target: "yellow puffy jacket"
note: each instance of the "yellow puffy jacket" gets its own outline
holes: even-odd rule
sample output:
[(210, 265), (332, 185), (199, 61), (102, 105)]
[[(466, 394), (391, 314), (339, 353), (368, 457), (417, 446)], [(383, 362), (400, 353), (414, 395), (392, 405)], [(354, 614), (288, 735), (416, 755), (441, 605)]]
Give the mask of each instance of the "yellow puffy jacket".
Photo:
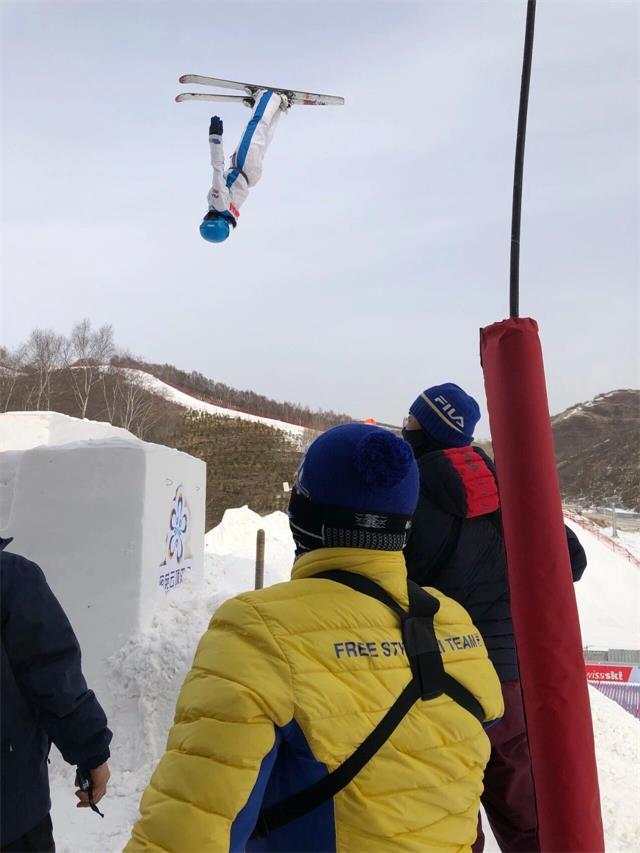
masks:
[[(261, 839), (250, 839), (260, 808), (304, 788), (341, 764), (371, 732), (412, 677), (396, 615), (380, 602), (330, 580), (309, 578), (322, 571), (337, 568), (371, 577), (406, 608), (408, 604), (406, 569), (402, 553), (335, 548), (311, 551), (295, 562), (291, 581), (238, 596), (219, 607), (199, 645), (192, 668), (182, 688), (166, 750), (141, 800), (141, 814), (125, 852), (216, 853), (229, 850), (326, 851), (465, 851), (475, 841), (483, 772), (490, 753), (490, 744), (480, 722), (446, 695), (416, 703), (390, 738), (347, 787), (318, 809)], [(503, 714), (501, 687), (481, 639), (464, 609), (451, 599), (429, 589), (441, 602), (434, 622), (447, 672), (467, 687), (485, 708), (487, 722)]]

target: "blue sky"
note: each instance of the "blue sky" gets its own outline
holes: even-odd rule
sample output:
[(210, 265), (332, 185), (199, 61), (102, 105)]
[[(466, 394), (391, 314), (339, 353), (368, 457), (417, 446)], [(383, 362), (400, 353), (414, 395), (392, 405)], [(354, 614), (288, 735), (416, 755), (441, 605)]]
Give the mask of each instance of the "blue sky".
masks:
[[(65, 331), (81, 316), (115, 325), (118, 344), (153, 361), (164, 361), (279, 398), (399, 422), (418, 389), (440, 381), (457, 381), (484, 402), (477, 330), (507, 313), (508, 258), (513, 157), (524, 21), (524, 2), (206, 2), (4, 2), (3, 7), (2, 168), (3, 267), (0, 336), (11, 347), (37, 325)], [(526, 154), (520, 309), (540, 322), (553, 412), (612, 388), (638, 386), (637, 4), (630, 2), (583, 2), (539, 3)], [(244, 206), (238, 231), (221, 247), (203, 243), (197, 232), (210, 180), (207, 131), (212, 111), (224, 116), (226, 148), (230, 154), (250, 113), (239, 105), (173, 104), (178, 75), (190, 72), (344, 94), (345, 108), (293, 108), (280, 123), (260, 182)]]

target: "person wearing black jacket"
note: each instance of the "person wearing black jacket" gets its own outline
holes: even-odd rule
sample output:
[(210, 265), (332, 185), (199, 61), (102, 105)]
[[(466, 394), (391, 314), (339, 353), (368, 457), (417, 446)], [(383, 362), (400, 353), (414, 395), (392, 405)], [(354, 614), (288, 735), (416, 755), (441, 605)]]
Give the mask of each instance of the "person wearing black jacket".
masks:
[[(405, 554), (409, 577), (421, 585), (434, 587), (463, 605), (482, 634), (490, 657), (502, 684), (506, 712), (502, 720), (487, 731), (493, 748), (485, 774), (482, 802), (493, 831), (502, 851), (535, 851), (539, 849), (534, 791), (510, 606), (499, 497), (493, 462), (480, 448), (470, 446), (480, 414), (478, 404), (457, 385), (449, 383), (426, 389), (412, 405), (402, 435), (412, 447), (420, 470), (420, 496)], [(586, 566), (586, 555), (575, 534), (566, 528), (573, 581), (579, 580)], [(484, 840), (480, 821), (474, 853), (483, 850)]]
[(81, 651), (71, 625), (38, 566), (23, 557), (4, 551), (10, 540), (0, 540), (1, 650), (1, 823), (0, 846), (2, 851), (55, 851), (50, 813), (51, 807), (47, 764), (50, 747), (53, 742), (68, 763), (76, 766), (89, 781), (90, 790), (77, 790), (78, 807), (92, 807), (104, 796), (109, 776), (108, 761), (111, 736), (104, 711), (87, 685), (81, 670)]

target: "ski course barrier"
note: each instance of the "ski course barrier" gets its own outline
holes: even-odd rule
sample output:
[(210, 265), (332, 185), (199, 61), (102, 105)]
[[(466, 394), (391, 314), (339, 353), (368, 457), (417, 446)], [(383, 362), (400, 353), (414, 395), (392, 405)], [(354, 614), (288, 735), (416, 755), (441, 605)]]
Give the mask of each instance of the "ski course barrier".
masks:
[(635, 684), (640, 685), (640, 666), (633, 666), (621, 664), (603, 664), (586, 662), (585, 667), (587, 676), (587, 680), (591, 683), (600, 683)]
[(635, 717), (640, 720), (640, 667), (615, 664), (595, 664), (586, 662), (585, 666), (588, 683), (610, 698)]
[(626, 559), (636, 567), (640, 569), (640, 560), (625, 547), (616, 542), (610, 537), (603, 533), (597, 524), (575, 512), (564, 507), (564, 515), (569, 519), (583, 528), (592, 534), (608, 548)]

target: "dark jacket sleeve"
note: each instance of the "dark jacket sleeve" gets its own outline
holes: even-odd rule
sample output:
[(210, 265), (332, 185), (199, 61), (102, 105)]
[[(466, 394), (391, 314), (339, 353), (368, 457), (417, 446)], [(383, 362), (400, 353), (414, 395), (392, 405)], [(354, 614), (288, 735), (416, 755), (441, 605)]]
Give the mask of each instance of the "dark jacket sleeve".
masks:
[(433, 525), (429, 526), (427, 503), (421, 495), (412, 520), (412, 525), (404, 553), (408, 576), (413, 581), (423, 586), (430, 585), (431, 579), (429, 570), (431, 561), (431, 556), (434, 546), (430, 540), (434, 534)]
[(3, 620), (2, 630), (4, 647), (16, 681), (21, 691), (37, 712), (38, 721), (68, 763), (90, 770), (108, 760), (111, 735), (104, 712), (92, 691), (88, 690), (82, 671), (80, 647), (67, 617), (38, 566), (23, 558), (7, 553), (1, 555), (2, 564)]
[(565, 525), (572, 574), (574, 582), (578, 582), (581, 578), (587, 565), (587, 558), (584, 550), (576, 534), (569, 528)]
[(412, 526), (404, 554), (409, 578), (422, 586), (433, 585), (442, 567), (443, 558), (446, 563), (446, 554), (451, 545), (456, 546), (459, 533), (459, 525), (455, 517), (441, 510), (421, 494), (412, 522)]

